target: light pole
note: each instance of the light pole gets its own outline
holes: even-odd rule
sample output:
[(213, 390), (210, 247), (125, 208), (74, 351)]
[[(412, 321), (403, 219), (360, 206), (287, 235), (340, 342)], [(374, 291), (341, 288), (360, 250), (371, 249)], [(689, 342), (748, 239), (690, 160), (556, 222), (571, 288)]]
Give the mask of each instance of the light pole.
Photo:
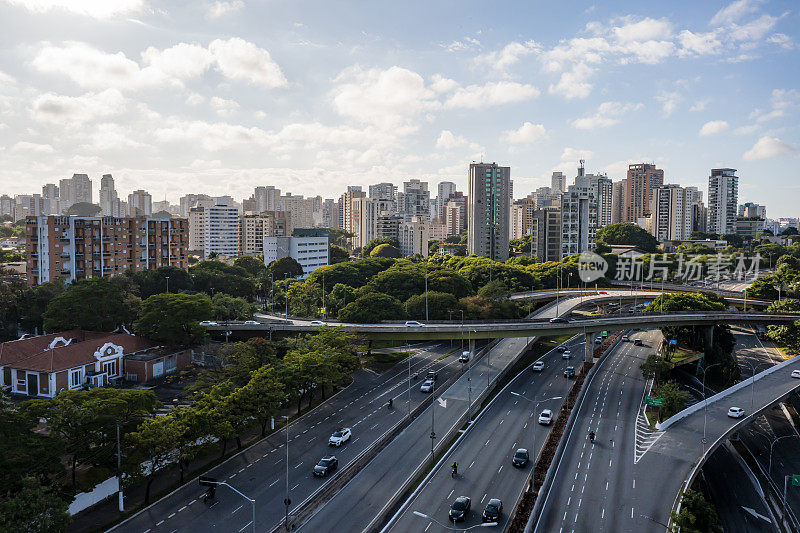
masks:
[(203, 482), (209, 484), (226, 486), (246, 500), (251, 503), (252, 507), (252, 529), (253, 533), (255, 533), (256, 529), (255, 518), (255, 499), (252, 499), (247, 496), (226, 482), (215, 481), (207, 479)]
[(426, 323), (429, 319), (428, 302), (428, 270), (427, 261), (425, 264), (425, 307), (426, 313), (425, 317)]
[(274, 284), (273, 275), (270, 271), (269, 277), (270, 275), (271, 296), (271, 312), (274, 316)]
[(769, 461), (768, 470), (768, 475), (771, 476), (772, 454), (774, 445), (779, 441), (785, 438), (796, 437), (796, 435), (790, 435), (785, 435), (777, 438), (772, 441), (770, 447)]
[(169, 294), (169, 276), (165, 276), (166, 284), (166, 293)]
[(499, 524), (496, 522), (491, 522), (478, 524), (465, 528), (461, 528), (461, 529), (449, 526), (440, 522), (426, 514), (422, 513), (418, 511), (413, 511), (413, 514), (424, 519), (429, 520), (446, 529), (453, 531), (465, 531), (479, 527), (493, 527)]
[(755, 374), (755, 368), (758, 368), (760, 366), (772, 366), (767, 363), (757, 363), (755, 364), (748, 361), (741, 361), (750, 367), (751, 371), (751, 410), (755, 409), (754, 408), (754, 396)]
[(322, 298), (323, 316), (323, 320), (327, 319), (326, 318), (325, 296), (325, 275), (323, 271), (322, 278)]
[[(516, 392), (512, 391), (510, 393), (515, 396), (519, 397), (533, 404), (534, 404), (534, 416), (538, 410), (539, 404), (549, 401), (562, 399), (562, 396), (558, 396), (539, 400), (534, 400)], [(534, 460), (534, 468), (535, 470), (536, 457), (538, 457), (538, 454), (536, 450), (536, 433), (535, 428), (532, 430), (533, 436), (533, 444), (532, 449)]]
[(285, 287), (284, 285), (285, 293), (285, 317), (288, 321), (288, 288), (289, 290), (288, 281), (288, 273), (286, 273), (285, 276)]
[(706, 450), (706, 444), (707, 440), (706, 438), (707, 416), (707, 399), (705, 382), (706, 378), (707, 371), (715, 366), (719, 366), (723, 363), (716, 363), (711, 365), (710, 365), (703, 368), (703, 378), (702, 382), (703, 392), (703, 398), (704, 406), (703, 404), (704, 413), (703, 436), (702, 442), (703, 446), (704, 455)]
[(284, 525), (287, 532), (290, 530), (288, 522), (288, 513), (291, 502), (289, 495), (289, 417), (285, 415), (281, 416), (286, 420), (285, 430), (286, 436), (286, 457), (285, 492), (285, 497), (284, 501), (285, 509), (285, 520)]
[[(433, 463), (434, 457), (434, 443), (436, 437), (434, 427), (435, 429), (435, 409), (436, 403), (434, 400), (431, 404), (431, 430), (430, 434), (431, 444), (431, 460)], [(431, 393), (433, 398), (435, 394), (435, 389), (436, 381), (433, 379)]]
[[(412, 379), (411, 368), (411, 361), (412, 357), (410, 354), (408, 357), (408, 415), (410, 420), (411, 412), (411, 383)], [(408, 340), (406, 343), (407, 352), (409, 347)]]

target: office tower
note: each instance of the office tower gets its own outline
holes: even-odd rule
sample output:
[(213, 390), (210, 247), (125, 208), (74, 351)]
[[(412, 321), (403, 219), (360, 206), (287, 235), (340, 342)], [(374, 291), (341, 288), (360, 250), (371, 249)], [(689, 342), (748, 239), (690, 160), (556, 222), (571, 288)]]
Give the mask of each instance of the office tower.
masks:
[(144, 217), (131, 218), (60, 216), (27, 217), (26, 231), (27, 269), (28, 283), (34, 285), (50, 281), (60, 276), (68, 282), (82, 279), (123, 274), (129, 270), (155, 269), (164, 266), (187, 267), (188, 220), (184, 219), (155, 219)]
[(456, 193), (456, 184), (448, 181), (443, 181), (438, 184), (437, 189), (437, 207), (436, 218), (440, 220), (444, 221), (445, 217), (445, 207), (448, 200), (451, 196)]
[(424, 257), (428, 257), (429, 234), (427, 218), (419, 217), (412, 217), (411, 220), (405, 221), (400, 225), (398, 238), (400, 246), (400, 251), (402, 258), (410, 255), (419, 254)]
[(575, 254), (593, 250), (596, 246), (597, 212), (597, 204), (591, 183), (584, 176), (575, 179), (575, 185), (567, 187), (567, 191), (562, 196), (561, 214), (562, 220), (562, 231), (561, 242), (562, 258)]
[(429, 218), (430, 214), (430, 193), (428, 189), (428, 183), (415, 179), (403, 183), (403, 192), (398, 194), (398, 211), (403, 215), (405, 220), (409, 221), (414, 216), (419, 217), (420, 220)]
[(73, 205), (81, 202), (92, 203), (92, 186), (91, 181), (86, 174), (73, 174), (73, 178), (62, 179), (59, 183), (59, 190), (60, 206), (63, 212), (67, 210)]
[(751, 218), (759, 218), (766, 219), (766, 206), (751, 202), (747, 202), (739, 206), (738, 216), (742, 217)]
[(728, 168), (712, 169), (708, 184), (708, 221), (707, 226), (708, 232), (720, 235), (736, 232), (736, 216), (738, 204), (738, 178), (735, 174), (736, 169)]
[(121, 215), (125, 215), (118, 212), (119, 206), (117, 191), (115, 189), (114, 180), (111, 174), (104, 174), (101, 179), (101, 185), (99, 193), (99, 203), (101, 210), (101, 214), (104, 216), (111, 216), (118, 217)]
[(687, 240), (691, 234), (693, 217), (692, 204), (689, 200), (692, 196), (691, 192), (687, 193), (687, 190), (677, 185), (670, 184), (653, 189), (653, 196), (651, 201), (650, 224), (649, 232), (662, 242), (669, 240)]
[(291, 236), (282, 237), (266, 236), (263, 245), (265, 266), (267, 266), (272, 262), (284, 257), (290, 257), (296, 260), (303, 269), (303, 273), (300, 277), (304, 279), (316, 269), (329, 264), (329, 253), (330, 233), (328, 228), (306, 228), (295, 230)]
[(0, 216), (8, 215), (13, 218), (15, 209), (15, 202), (13, 198), (5, 194), (0, 197)]
[(529, 197), (523, 199), (517, 200), (513, 203), (510, 209), (510, 239), (520, 239), (529, 234), (533, 223), (533, 214), (536, 209), (536, 201)]
[(240, 228), (238, 207), (226, 203), (212, 206), (204, 209), (203, 220), (203, 230), (204, 236), (203, 251), (205, 260), (213, 253), (227, 257), (236, 257), (239, 253)]
[(531, 256), (539, 258), (542, 262), (551, 261), (561, 261), (561, 248), (562, 226), (561, 208), (551, 207), (549, 208), (537, 209), (532, 213), (530, 230), (531, 236)]
[(502, 167), (494, 163), (482, 163), (470, 163), (469, 172), (468, 211), (468, 230), (467, 251), (468, 255), (477, 255), (503, 262), (509, 258), (509, 230), (510, 216), (509, 201), (510, 167)]
[(49, 212), (45, 214), (61, 214), (59, 193), (59, 189), (57, 185), (53, 184), (47, 184), (42, 187), (42, 197), (48, 200), (49, 206)]
[(152, 197), (146, 190), (136, 190), (128, 196), (128, 211), (131, 216), (148, 216), (152, 215)]
[(559, 171), (560, 172), (553, 172), (551, 178), (551, 183), (550, 190), (555, 194), (561, 194), (566, 191), (567, 185), (567, 178), (564, 173)]
[(275, 211), (280, 210), (278, 205), (281, 195), (281, 191), (273, 186), (261, 186), (255, 188), (253, 196), (255, 203), (255, 213), (261, 213), (267, 211)]
[(663, 186), (664, 174), (663, 170), (656, 168), (654, 164), (641, 163), (629, 165), (626, 181), (626, 204), (624, 221), (630, 222), (635, 224), (640, 222), (640, 219), (644, 219), (649, 214), (650, 200), (653, 188)]

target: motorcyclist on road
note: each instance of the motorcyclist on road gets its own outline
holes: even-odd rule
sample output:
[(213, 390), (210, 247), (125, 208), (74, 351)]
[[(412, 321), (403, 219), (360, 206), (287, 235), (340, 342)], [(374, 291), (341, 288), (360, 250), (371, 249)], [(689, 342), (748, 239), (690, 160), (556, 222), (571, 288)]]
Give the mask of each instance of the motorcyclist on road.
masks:
[(590, 431), (589, 433), (589, 437), (591, 442), (594, 442), (595, 438), (595, 433), (594, 431)]
[(391, 409), (393, 405), (393, 400), (391, 397), (388, 401), (388, 408), (390, 408)]
[(217, 486), (209, 486), (207, 489), (203, 499), (205, 501), (213, 499), (215, 497), (216, 487)]
[(454, 462), (452, 465), (452, 473), (453, 475), (457, 475), (458, 462)]

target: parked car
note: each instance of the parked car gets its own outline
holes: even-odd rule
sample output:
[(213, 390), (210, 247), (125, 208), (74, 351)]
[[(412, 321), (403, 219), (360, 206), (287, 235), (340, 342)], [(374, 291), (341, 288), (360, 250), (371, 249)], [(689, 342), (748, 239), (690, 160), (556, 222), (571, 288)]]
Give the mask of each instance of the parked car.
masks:
[(567, 360), (571, 358), (571, 354), (572, 355), (570, 350), (565, 350), (562, 354), (562, 359)]
[(739, 418), (743, 417), (745, 413), (744, 409), (737, 407), (731, 407), (728, 411), (727, 416), (733, 418)]
[(334, 470), (338, 467), (338, 459), (334, 456), (325, 456), (314, 466), (313, 471), (314, 476), (321, 477), (325, 477)]
[(606, 291), (599, 291), (598, 295), (599, 294), (602, 295), (606, 295), (609, 293)]
[(543, 371), (544, 367), (544, 362), (542, 361), (536, 361), (532, 366), (532, 370), (536, 372), (540, 372)]
[(332, 434), (329, 440), (329, 445), (338, 447), (340, 446), (351, 438), (351, 428), (341, 428)]
[(428, 393), (433, 391), (434, 389), (434, 381), (429, 379), (427, 379), (422, 383), (420, 387), (420, 391), (423, 392)]
[(791, 373), (791, 377), (794, 378), (800, 378), (800, 370), (793, 370)]
[(430, 380), (434, 381), (438, 380), (438, 374), (437, 372), (433, 370), (429, 370), (426, 376), (426, 380)]
[(489, 500), (486, 507), (483, 512), (482, 517), (482, 522), (498, 522), (502, 513), (503, 507), (502, 500), (494, 498)]
[(553, 415), (552, 411), (549, 409), (545, 409), (539, 416), (538, 423), (544, 425), (549, 425), (552, 423)]
[(422, 323), (417, 321), (406, 321), (405, 324), (406, 327), (425, 327), (425, 324)]
[(512, 459), (512, 464), (513, 466), (521, 468), (526, 466), (529, 460), (529, 455), (528, 450), (524, 448), (519, 448)]
[(325, 326), (327, 325), (326, 322), (318, 320), (315, 320), (310, 322), (310, 326), (317, 327), (321, 326)]
[(463, 521), (470, 510), (471, 506), (471, 501), (469, 497), (463, 496), (459, 496), (452, 505), (449, 512), (449, 519), (454, 522)]
[(574, 366), (569, 366), (564, 370), (563, 375), (567, 378), (571, 378), (575, 377), (575, 370)]
[(469, 362), (470, 358), (470, 352), (468, 351), (463, 351), (461, 355), (459, 357), (459, 362), (464, 363), (465, 363)]

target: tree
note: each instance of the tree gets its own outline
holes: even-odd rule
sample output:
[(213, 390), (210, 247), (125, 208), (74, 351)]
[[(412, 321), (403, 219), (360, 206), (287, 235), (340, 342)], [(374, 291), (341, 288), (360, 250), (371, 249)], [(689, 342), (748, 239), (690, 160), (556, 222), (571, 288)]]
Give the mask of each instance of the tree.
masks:
[(198, 322), (210, 319), (213, 312), (212, 302), (206, 295), (181, 293), (173, 294), (162, 293), (151, 296), (142, 303), (139, 320), (135, 327), (137, 334), (156, 341), (176, 345), (192, 344), (201, 342), (205, 337), (205, 330)]
[(0, 499), (0, 530), (31, 533), (65, 532), (71, 520), (68, 510), (68, 503), (54, 492), (51, 488), (45, 487), (36, 479), (29, 477), (23, 479), (21, 489), (15, 493), (6, 495)]
[(74, 204), (68, 209), (66, 214), (72, 216), (82, 216), (87, 217), (96, 216), (101, 212), (101, 207), (95, 204), (87, 202), (79, 202)]
[(391, 268), (375, 275), (369, 284), (378, 292), (392, 295), (402, 301), (406, 300), (412, 296), (424, 292), (425, 288), (425, 271), (416, 266), (411, 266), (404, 268)]
[(655, 252), (658, 247), (658, 242), (656, 238), (644, 229), (635, 224), (629, 223), (614, 223), (606, 226), (598, 230), (596, 235), (597, 241), (601, 241), (608, 245), (632, 245), (637, 247), (646, 252)]
[(33, 332), (38, 330), (40, 333), (43, 329), (43, 316), (50, 301), (60, 294), (66, 291), (66, 286), (62, 278), (58, 278), (52, 281), (43, 283), (37, 286), (28, 287), (18, 294), (19, 318), (22, 328), (26, 331)]
[(439, 248), (442, 243), (441, 241), (437, 240), (431, 240), (429, 241), (428, 250), (428, 255), (431, 256), (435, 255), (439, 253)]
[(43, 325), (45, 330), (53, 332), (78, 328), (96, 331), (112, 331), (122, 324), (131, 324), (135, 318), (136, 309), (132, 308), (131, 304), (126, 305), (126, 299), (122, 290), (107, 278), (98, 278), (79, 281), (68, 290), (56, 296), (48, 305), (43, 317)]
[(509, 248), (512, 253), (520, 253), (529, 254), (531, 251), (531, 239), (530, 235), (526, 235), (522, 238), (518, 239), (511, 239), (509, 242)]
[(267, 269), (263, 261), (253, 256), (244, 255), (237, 258), (234, 262), (234, 266), (242, 268), (252, 276), (256, 276)]
[(205, 260), (192, 267), (191, 272), (196, 290), (212, 295), (217, 292), (223, 292), (236, 297), (249, 298), (255, 294), (255, 281), (243, 267), (227, 265), (223, 262), (214, 260)]
[(395, 320), (405, 318), (406, 314), (400, 301), (396, 298), (387, 294), (376, 292), (359, 297), (357, 300), (346, 305), (339, 313), (338, 318), (344, 322), (361, 323), (376, 323), (382, 320)]
[(681, 389), (678, 384), (672, 381), (667, 381), (653, 390), (653, 395), (657, 397), (663, 398), (663, 402), (660, 412), (660, 419), (663, 420), (675, 414), (683, 409), (690, 397), (689, 393)]
[(339, 310), (349, 303), (355, 301), (354, 291), (353, 287), (342, 283), (336, 283), (326, 298), (326, 302), (327, 312), (329, 316), (337, 316)]
[(401, 257), (401, 252), (398, 248), (389, 244), (384, 243), (377, 246), (369, 253), (370, 257), (384, 257), (397, 258)]
[(211, 300), (212, 304), (212, 318), (216, 320), (248, 320), (252, 319), (254, 313), (258, 311), (258, 305), (248, 302), (242, 298), (237, 298), (224, 293), (216, 293)]
[[(364, 256), (375, 256), (371, 252), (377, 247), (383, 244), (387, 244), (395, 248), (399, 248), (399, 242), (397, 238), (392, 237), (390, 238), (379, 238), (373, 239), (363, 246), (361, 253)], [(377, 257), (390, 257), (383, 255), (377, 255)]]
[(647, 357), (645, 362), (640, 365), (643, 377), (646, 379), (653, 379), (657, 385), (660, 379), (660, 378), (668, 373), (673, 368), (670, 364), (657, 354), (649, 354)]
[(688, 490), (682, 494), (681, 507), (680, 513), (671, 510), (671, 519), (674, 524), (670, 531), (685, 533), (711, 533), (719, 531), (719, 519), (716, 511), (712, 504), (707, 501), (701, 492)]
[(733, 246), (737, 248), (741, 248), (744, 244), (744, 240), (742, 236), (735, 233), (727, 233), (721, 235), (721, 239), (727, 241), (729, 245)]
[(410, 318), (421, 319), (426, 319), (426, 303), (427, 303), (428, 315), (428, 319), (439, 320), (449, 319), (449, 315), (448, 311), (456, 309), (458, 305), (458, 301), (456, 297), (451, 294), (429, 291), (427, 295), (427, 302), (425, 294), (415, 295), (409, 298), (404, 305), (407, 314)]
[(510, 297), (510, 292), (508, 288), (502, 280), (496, 279), (491, 281), (482, 287), (478, 292), (479, 296), (489, 301), (496, 301)]
[(303, 270), (301, 265), (294, 259), (287, 256), (272, 262), (268, 265), (268, 269), (272, 273), (274, 280), (283, 279), (287, 276), (292, 278), (296, 278), (303, 275)]
[(428, 290), (452, 294), (457, 299), (467, 296), (473, 293), (472, 287), (469, 281), (463, 276), (456, 272), (442, 268), (437, 268), (432, 271), (429, 266), (428, 279)]
[(195, 287), (191, 275), (186, 270), (173, 266), (164, 266), (156, 269), (148, 269), (136, 271), (128, 270), (125, 276), (118, 276), (112, 279), (118, 279), (130, 278), (138, 287), (139, 295), (143, 300), (154, 294), (165, 292), (174, 292), (191, 291)]
[(264, 365), (253, 372), (250, 381), (243, 387), (238, 390), (236, 394), (240, 395), (242, 402), (250, 404), (253, 414), (261, 424), (261, 437), (265, 436), (267, 425), (272, 417), (277, 414), (285, 398), (285, 390), (284, 385), (278, 379), (277, 373), (271, 365)]
[(333, 244), (331, 244), (329, 248), (329, 263), (334, 264), (349, 261), (350, 256), (346, 249), (340, 246)]
[(692, 231), (690, 234), (690, 240), (715, 240), (719, 239), (719, 235), (714, 233), (705, 232), (697, 231)]
[(780, 235), (783, 236), (789, 236), (796, 235), (800, 234), (800, 233), (796, 227), (792, 226), (789, 226), (785, 228), (785, 229), (781, 231)]
[(182, 435), (181, 429), (173, 417), (166, 416), (144, 419), (135, 432), (129, 433), (126, 437), (127, 448), (135, 451), (128, 463), (128, 474), (136, 478), (146, 478), (145, 497), (145, 505), (150, 503), (150, 489), (157, 473), (175, 462), (174, 454), (176, 446)]

